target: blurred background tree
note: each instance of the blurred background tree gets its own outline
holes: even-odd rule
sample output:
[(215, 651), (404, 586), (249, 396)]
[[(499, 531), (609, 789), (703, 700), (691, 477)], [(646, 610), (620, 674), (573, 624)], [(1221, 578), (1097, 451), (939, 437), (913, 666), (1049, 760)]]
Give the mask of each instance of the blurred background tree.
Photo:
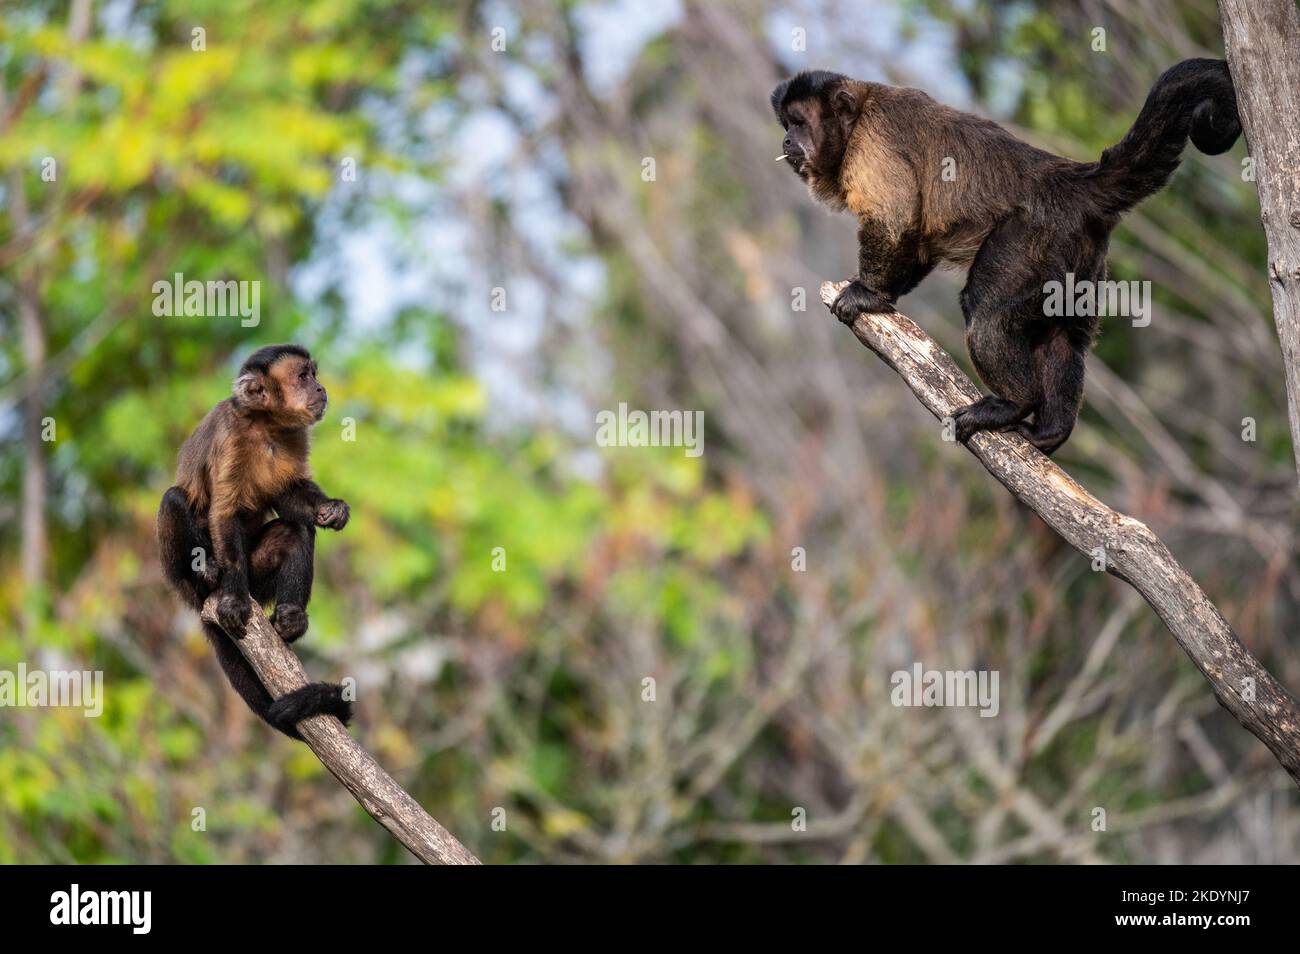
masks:
[[(117, 2), (29, 2), (0, 12), (0, 614), (0, 665), (104, 670), (106, 713), (8, 708), (0, 716), (0, 861), (407, 861), (304, 749), (265, 731), (224, 686), (196, 624), (160, 581), (152, 519), (181, 442), (256, 345), (293, 338), (313, 348), (335, 400), (314, 441), (320, 482), (352, 503), (354, 523), (320, 542), (311, 638), (298, 645), (312, 673), (359, 680), (358, 732), (383, 764), (484, 861), (1297, 861), (1300, 811), (1285, 773), (1225, 714), (1150, 611), (1120, 583), (1099, 574), (1003, 492), (819, 306), (816, 285), (853, 270), (853, 222), (822, 213), (773, 157), (780, 138), (766, 98), (782, 74), (815, 66), (912, 86), (997, 119), (1039, 146), (1085, 160), (1122, 136), (1155, 76), (1177, 58), (1222, 54), (1214, 3), (768, 2), (687, 3)], [(1168, 189), (1130, 215), (1111, 247), (1113, 277), (1152, 281), (1157, 312), (1147, 329), (1109, 321), (1090, 367), (1085, 416), (1060, 461), (1106, 501), (1152, 525), (1284, 684), (1299, 686), (1294, 480), (1253, 183), (1241, 179), (1242, 145), (1223, 157), (1190, 156)], [(890, 706), (890, 674), (919, 660), (927, 667), (1000, 671), (1001, 714)], [(594, 446), (594, 413), (618, 405), (704, 410), (706, 453)], [(262, 319), (153, 316), (154, 281), (260, 280)], [(963, 360), (957, 276), (934, 277), (902, 306)]]

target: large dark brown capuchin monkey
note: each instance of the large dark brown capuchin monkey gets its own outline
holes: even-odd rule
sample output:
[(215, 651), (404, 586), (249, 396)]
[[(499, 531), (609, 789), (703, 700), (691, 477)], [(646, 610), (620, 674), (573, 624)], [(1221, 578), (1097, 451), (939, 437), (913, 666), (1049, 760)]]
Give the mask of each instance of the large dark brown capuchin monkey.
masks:
[(850, 324), (861, 312), (888, 312), (939, 263), (969, 269), (960, 298), (970, 359), (991, 394), (955, 413), (957, 439), (963, 442), (979, 430), (1016, 431), (1049, 455), (1064, 443), (1074, 427), (1082, 398), (1085, 356), (1097, 331), (1098, 315), (1050, 315), (1044, 303), (1047, 282), (1104, 282), (1108, 238), (1123, 213), (1164, 186), (1176, 168), (1187, 139), (1207, 155), (1229, 150), (1241, 132), (1233, 88), (1226, 62), (1193, 58), (1173, 66), (1158, 78), (1130, 131), (1095, 162), (1076, 162), (1027, 145), (993, 122), (941, 105), (919, 90), (858, 81), (833, 72), (803, 72), (778, 85), (770, 100), (785, 133), (782, 156), (819, 202), (859, 218), (859, 272), (831, 308), (840, 320)]

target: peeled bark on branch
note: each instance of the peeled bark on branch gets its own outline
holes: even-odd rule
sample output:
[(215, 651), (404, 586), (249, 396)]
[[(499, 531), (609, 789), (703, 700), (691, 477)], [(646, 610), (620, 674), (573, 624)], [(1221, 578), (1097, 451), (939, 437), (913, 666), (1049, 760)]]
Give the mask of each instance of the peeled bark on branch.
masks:
[[(422, 808), (350, 735), (335, 716), (317, 715), (298, 724), (298, 733), (330, 772), (346, 787), (361, 806), (419, 859), (427, 864), (479, 864), (479, 860)], [(299, 658), (273, 629), (259, 604), (254, 600), (244, 639), (235, 641), (274, 699), (309, 683)], [(213, 624), (217, 623), (215, 594), (204, 605), (201, 618)]]
[[(1036, 512), (1058, 535), (1090, 558), (1103, 557), (1106, 570), (1133, 586), (1154, 610), (1208, 681), (1221, 705), (1267, 746), (1295, 782), (1300, 786), (1300, 704), (1263, 667), (1233, 633), (1227, 622), (1164, 544), (1144, 523), (1106, 507), (1021, 436), (979, 431), (966, 446), (1016, 498)], [(851, 327), (854, 334), (901, 376), (922, 404), (941, 421), (982, 395), (946, 352), (910, 319), (900, 314), (860, 314)], [(847, 282), (822, 284), (821, 298), (829, 307)]]

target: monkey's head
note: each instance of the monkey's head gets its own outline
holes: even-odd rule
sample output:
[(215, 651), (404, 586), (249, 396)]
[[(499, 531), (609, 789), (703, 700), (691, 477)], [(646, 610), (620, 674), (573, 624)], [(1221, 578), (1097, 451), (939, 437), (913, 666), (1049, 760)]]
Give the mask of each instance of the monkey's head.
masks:
[(317, 365), (306, 349), (296, 345), (284, 344), (263, 347), (252, 354), (243, 364), (233, 384), (233, 403), (241, 413), (269, 418), (273, 424), (284, 427), (308, 427), (322, 420), (327, 404), (327, 393), (316, 377)]
[(772, 93), (771, 104), (778, 120), (786, 132), (782, 156), (819, 199), (834, 201), (838, 196), (839, 172), (849, 146), (851, 135), (862, 107), (861, 84), (843, 75), (826, 71), (803, 71), (781, 83)]

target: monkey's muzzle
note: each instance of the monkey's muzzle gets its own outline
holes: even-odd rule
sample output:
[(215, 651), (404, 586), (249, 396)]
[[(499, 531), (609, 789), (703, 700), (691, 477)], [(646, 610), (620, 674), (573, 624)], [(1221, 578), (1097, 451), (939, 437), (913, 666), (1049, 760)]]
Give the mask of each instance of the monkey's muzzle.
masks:
[(784, 159), (796, 173), (801, 173), (806, 163), (807, 159), (805, 151), (795, 142), (788, 140), (783, 145), (783, 154), (776, 158), (779, 160)]

